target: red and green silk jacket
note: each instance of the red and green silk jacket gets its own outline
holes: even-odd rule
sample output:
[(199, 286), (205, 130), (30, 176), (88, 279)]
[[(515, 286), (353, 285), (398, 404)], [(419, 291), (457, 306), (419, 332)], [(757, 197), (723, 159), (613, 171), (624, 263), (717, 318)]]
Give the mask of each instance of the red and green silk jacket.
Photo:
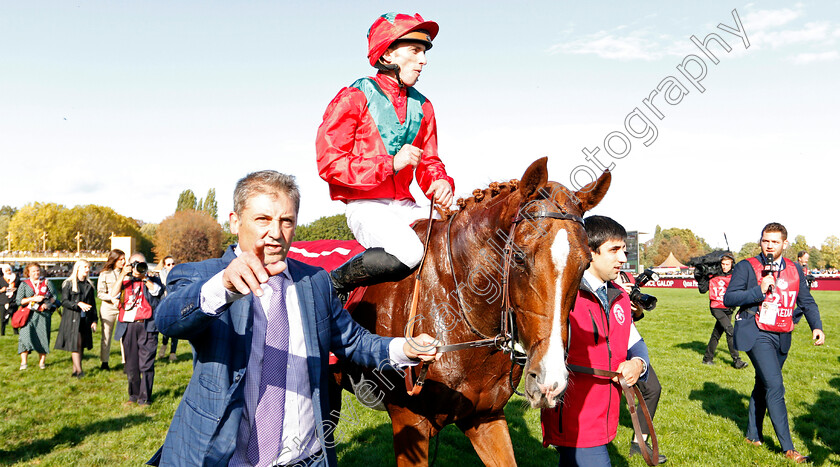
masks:
[[(387, 198), (399, 200), (408, 199), (414, 200), (409, 190), (415, 172), (417, 181), (424, 194), (434, 180), (445, 179), (454, 188), (454, 180), (446, 174), (444, 165), (438, 157), (436, 125), (432, 103), (413, 88), (400, 88), (394, 80), (382, 74), (369, 78), (363, 78), (340, 91), (327, 107), (316, 140), (317, 163), (320, 177), (328, 183), (332, 200), (345, 200)], [(408, 166), (394, 174), (392, 158), (404, 144), (410, 144), (424, 150), (418, 167)]]

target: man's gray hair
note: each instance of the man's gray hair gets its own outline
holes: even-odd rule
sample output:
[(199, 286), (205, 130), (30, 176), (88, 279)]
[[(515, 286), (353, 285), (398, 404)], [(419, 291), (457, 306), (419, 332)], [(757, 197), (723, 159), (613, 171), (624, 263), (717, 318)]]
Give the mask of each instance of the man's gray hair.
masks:
[(273, 170), (264, 170), (248, 174), (237, 182), (234, 192), (234, 211), (237, 215), (241, 215), (246, 205), (247, 200), (259, 194), (277, 195), (279, 193), (283, 193), (293, 201), (296, 215), (299, 211), (300, 199), (300, 193), (294, 176), (280, 173)]

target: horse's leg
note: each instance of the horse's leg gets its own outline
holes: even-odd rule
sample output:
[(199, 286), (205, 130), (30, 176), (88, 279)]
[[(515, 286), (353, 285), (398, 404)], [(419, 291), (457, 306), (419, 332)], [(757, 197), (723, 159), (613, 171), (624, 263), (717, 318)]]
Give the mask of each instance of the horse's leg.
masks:
[(490, 418), (487, 417), (458, 422), (458, 426), (470, 440), (476, 452), (484, 464), (488, 466), (515, 466), (516, 462), (506, 420), (503, 412)]
[(389, 406), (389, 413), (392, 421), (394, 448), (397, 466), (428, 466), (429, 438), (434, 435), (432, 425), (426, 418), (416, 414), (403, 407)]

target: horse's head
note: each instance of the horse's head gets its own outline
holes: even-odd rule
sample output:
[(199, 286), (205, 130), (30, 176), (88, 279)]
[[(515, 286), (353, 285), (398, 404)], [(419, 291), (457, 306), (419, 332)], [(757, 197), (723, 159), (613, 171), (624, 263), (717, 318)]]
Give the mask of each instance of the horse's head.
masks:
[(568, 340), (568, 317), (573, 306), (582, 276), (592, 258), (582, 220), (584, 213), (597, 205), (608, 190), (612, 177), (607, 171), (598, 179), (574, 193), (558, 183), (548, 181), (545, 157), (534, 162), (525, 172), (519, 184), (519, 190), (523, 204), (516, 219), (513, 237), (514, 250), (510, 270), (510, 301), (515, 311), (519, 341), (527, 351), (527, 362), (524, 371), (526, 396), (533, 407), (546, 408), (554, 407), (567, 387), (566, 351)]

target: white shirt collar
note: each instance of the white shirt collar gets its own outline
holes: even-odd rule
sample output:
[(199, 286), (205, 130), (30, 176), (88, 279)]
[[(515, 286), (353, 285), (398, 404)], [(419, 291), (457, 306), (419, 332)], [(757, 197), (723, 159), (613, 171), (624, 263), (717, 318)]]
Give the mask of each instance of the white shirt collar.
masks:
[(593, 292), (597, 290), (603, 286), (605, 286), (605, 282), (600, 279), (593, 274), (587, 269), (584, 273), (584, 278), (592, 290)]

